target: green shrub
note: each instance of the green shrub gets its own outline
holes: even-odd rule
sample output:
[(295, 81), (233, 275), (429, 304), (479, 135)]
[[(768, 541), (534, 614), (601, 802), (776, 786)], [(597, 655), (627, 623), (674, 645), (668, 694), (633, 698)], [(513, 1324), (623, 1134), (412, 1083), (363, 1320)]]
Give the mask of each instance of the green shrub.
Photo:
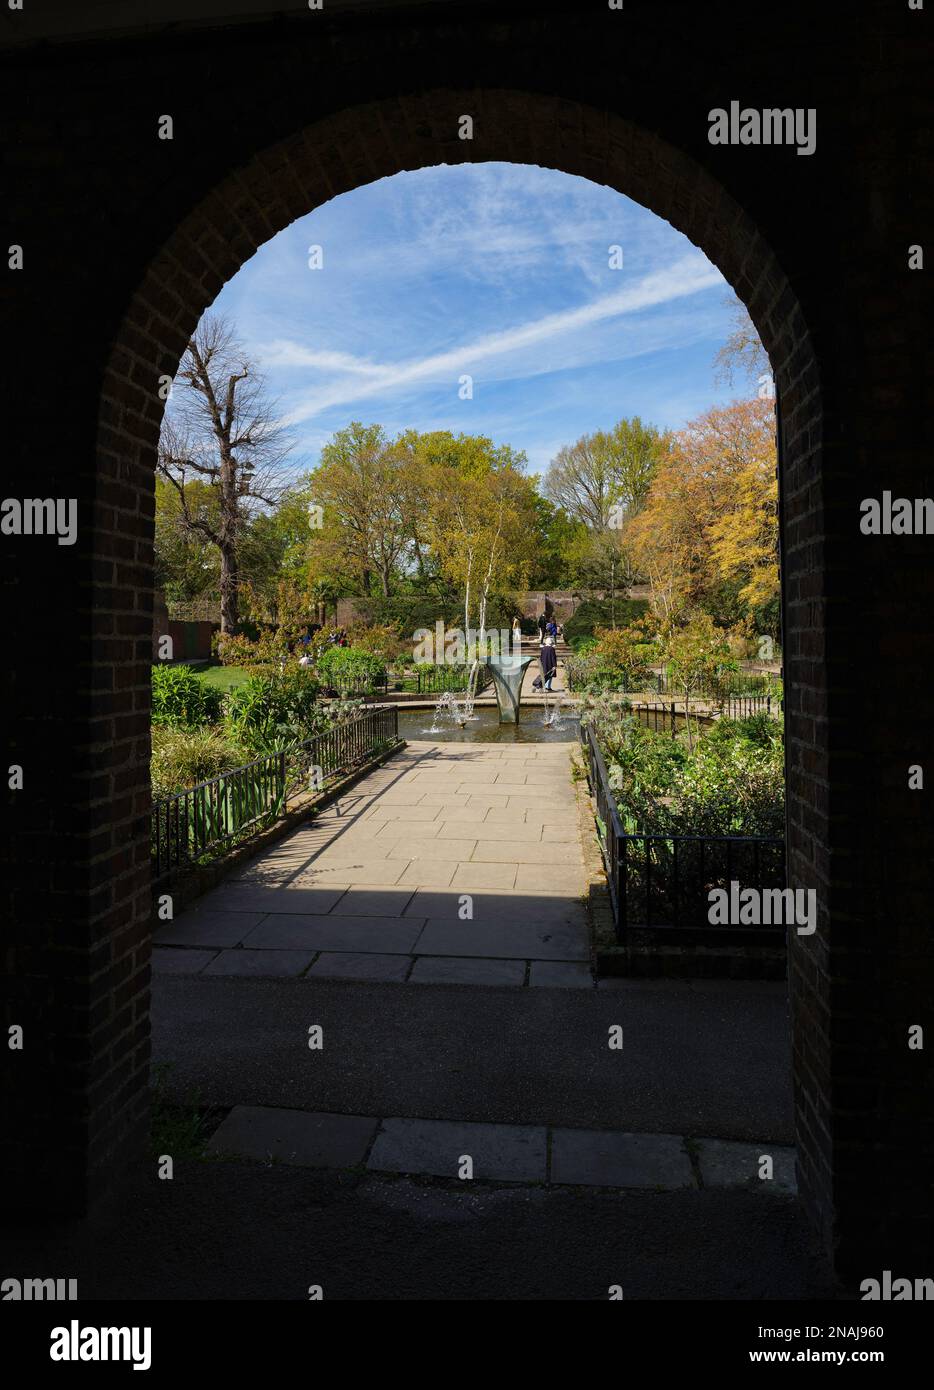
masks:
[(720, 718), (704, 735), (704, 741), (713, 746), (720, 746), (731, 743), (740, 742), (767, 749), (775, 741), (781, 742), (781, 731), (775, 720), (767, 714), (760, 713), (742, 719)]
[(249, 669), (278, 667), (288, 654), (287, 640), (271, 629), (262, 629), (254, 637), (242, 632), (235, 634), (215, 633), (211, 643), (214, 653), (224, 666), (241, 666)]
[(352, 647), (331, 646), (324, 649), (318, 657), (316, 669), (323, 683), (335, 689), (348, 688), (371, 688), (382, 685), (386, 679), (386, 663), (381, 657), (371, 652)]
[(718, 745), (702, 739), (693, 755), (673, 780), (670, 803), (662, 809), (659, 818), (663, 832), (675, 834), (765, 836), (780, 838), (784, 835), (784, 769), (781, 743), (776, 741), (765, 747), (740, 739)]
[(650, 675), (644, 654), (654, 650), (646, 644), (636, 641), (633, 632), (622, 628), (613, 629), (598, 628), (593, 638), (581, 638), (574, 656), (565, 662), (570, 689), (597, 694), (602, 692), (636, 690), (644, 686)]
[(249, 753), (227, 734), (211, 728), (181, 729), (164, 725), (153, 727), (152, 734), (151, 781), (153, 799), (157, 800), (196, 785), (249, 760)]
[(222, 693), (204, 680), (190, 667), (183, 665), (174, 666), (154, 665), (152, 669), (152, 724), (177, 728), (196, 728), (219, 721), (222, 709)]
[(282, 671), (255, 673), (227, 696), (226, 717), (231, 731), (238, 741), (255, 753), (286, 747), (312, 737), (330, 723), (325, 710), (318, 702), (319, 684), (306, 668), (288, 668)]
[(628, 832), (679, 835), (736, 835), (781, 837), (784, 833), (784, 752), (781, 725), (764, 714), (741, 720), (718, 720), (691, 748), (682, 735), (676, 737), (642, 728), (636, 718), (605, 698), (597, 699), (587, 706), (582, 717), (592, 725), (604, 755), (622, 819)]

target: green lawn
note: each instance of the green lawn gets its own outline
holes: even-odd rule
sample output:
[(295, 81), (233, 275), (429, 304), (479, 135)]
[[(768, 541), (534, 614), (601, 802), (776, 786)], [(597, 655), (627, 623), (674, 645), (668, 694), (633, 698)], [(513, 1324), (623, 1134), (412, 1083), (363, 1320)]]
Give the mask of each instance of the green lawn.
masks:
[(225, 666), (215, 661), (207, 665), (195, 667), (198, 674), (209, 684), (225, 692), (240, 686), (247, 680), (249, 673), (247, 669), (239, 666)]

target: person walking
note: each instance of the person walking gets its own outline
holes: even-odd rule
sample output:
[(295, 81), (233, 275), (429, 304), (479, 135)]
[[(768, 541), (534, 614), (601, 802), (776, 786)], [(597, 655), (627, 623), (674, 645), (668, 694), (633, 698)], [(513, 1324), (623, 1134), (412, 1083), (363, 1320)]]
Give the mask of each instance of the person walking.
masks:
[(540, 634), (540, 642), (543, 643), (546, 635), (547, 620), (544, 613), (538, 617), (538, 626)]
[(552, 681), (557, 671), (557, 656), (553, 636), (547, 635), (541, 648), (540, 659), (544, 689), (547, 693), (552, 691)]

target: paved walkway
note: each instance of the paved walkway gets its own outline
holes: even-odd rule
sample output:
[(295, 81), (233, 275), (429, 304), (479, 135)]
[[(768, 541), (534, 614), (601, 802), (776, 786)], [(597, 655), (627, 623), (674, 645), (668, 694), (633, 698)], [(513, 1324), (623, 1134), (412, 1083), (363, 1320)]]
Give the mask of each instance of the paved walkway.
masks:
[[(226, 1109), (246, 1105), (379, 1117), (390, 1116), (707, 1136), (742, 1141), (792, 1142), (791, 1062), (786, 987), (772, 982), (641, 980), (606, 981), (597, 988), (500, 988), (443, 983), (402, 986), (348, 979), (242, 977), (163, 975), (153, 983), (153, 1059), (168, 1066), (166, 1089), (177, 1104), (198, 1096), (199, 1103)], [(320, 1026), (323, 1047), (309, 1048), (309, 1025)], [(610, 1047), (611, 1030), (620, 1030), (621, 1049)]]
[(584, 868), (570, 764), (572, 744), (466, 745), (421, 742), (406, 748), (321, 815), (269, 850), (156, 934), (155, 969), (174, 974), (329, 977), (390, 982), (591, 986), (589, 929), (583, 904)]
[[(755, 1144), (654, 1133), (632, 1133), (551, 1126), (509, 1125), (403, 1117), (378, 1118), (242, 1105), (234, 1107), (211, 1136), (207, 1151), (214, 1156), (233, 1156), (314, 1168), (365, 1168), (370, 1171), (450, 1178), (674, 1191), (682, 1188), (743, 1187), (768, 1195), (796, 1192), (793, 1147)], [(763, 1157), (771, 1159), (771, 1173), (762, 1164)]]

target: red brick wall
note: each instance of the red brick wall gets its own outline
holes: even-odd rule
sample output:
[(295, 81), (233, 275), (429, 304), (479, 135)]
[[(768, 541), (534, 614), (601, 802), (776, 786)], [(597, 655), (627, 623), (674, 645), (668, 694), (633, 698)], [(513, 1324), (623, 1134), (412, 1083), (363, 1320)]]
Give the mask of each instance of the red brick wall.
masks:
[[(926, 17), (876, 0), (858, 7), (788, 5), (757, 15), (751, 6), (667, 5), (577, 8), (569, 25), (552, 4), (402, 8), (33, 50), (5, 59), (2, 88), (14, 141), (5, 159), (7, 240), (24, 245), (25, 269), (1, 278), (4, 340), (15, 345), (5, 426), (6, 463), (33, 495), (78, 497), (81, 533), (71, 551), (31, 538), (5, 540), (10, 759), (27, 767), (26, 789), (8, 796), (7, 941), (17, 969), (6, 985), (6, 1016), (27, 1026), (28, 1050), (10, 1058), (1, 1144), (17, 1200), (80, 1207), (139, 1146), (148, 1058), (149, 915), (147, 781), (154, 454), (162, 409), (157, 378), (174, 374), (188, 335), (219, 290), (263, 241), (320, 203), (361, 183), (424, 164), (491, 159), (549, 165), (612, 186), (650, 207), (702, 247), (747, 304), (771, 356), (783, 407), (790, 882), (819, 890), (818, 935), (791, 940), (793, 1043), (803, 1194), (841, 1268), (885, 1267), (930, 1252), (930, 1054), (906, 1051), (907, 1025), (929, 1019), (932, 990), (930, 814), (906, 773), (930, 748), (933, 573), (929, 539), (860, 537), (857, 501), (889, 485), (905, 496), (931, 494), (930, 275), (908, 273), (907, 250), (930, 224)], [(818, 153), (806, 159), (782, 149), (711, 148), (706, 111), (731, 101), (818, 108)], [(156, 140), (160, 114), (174, 115), (175, 140)], [(457, 139), (458, 116), (474, 115), (475, 140)], [(44, 679), (54, 632), (57, 680)]]

